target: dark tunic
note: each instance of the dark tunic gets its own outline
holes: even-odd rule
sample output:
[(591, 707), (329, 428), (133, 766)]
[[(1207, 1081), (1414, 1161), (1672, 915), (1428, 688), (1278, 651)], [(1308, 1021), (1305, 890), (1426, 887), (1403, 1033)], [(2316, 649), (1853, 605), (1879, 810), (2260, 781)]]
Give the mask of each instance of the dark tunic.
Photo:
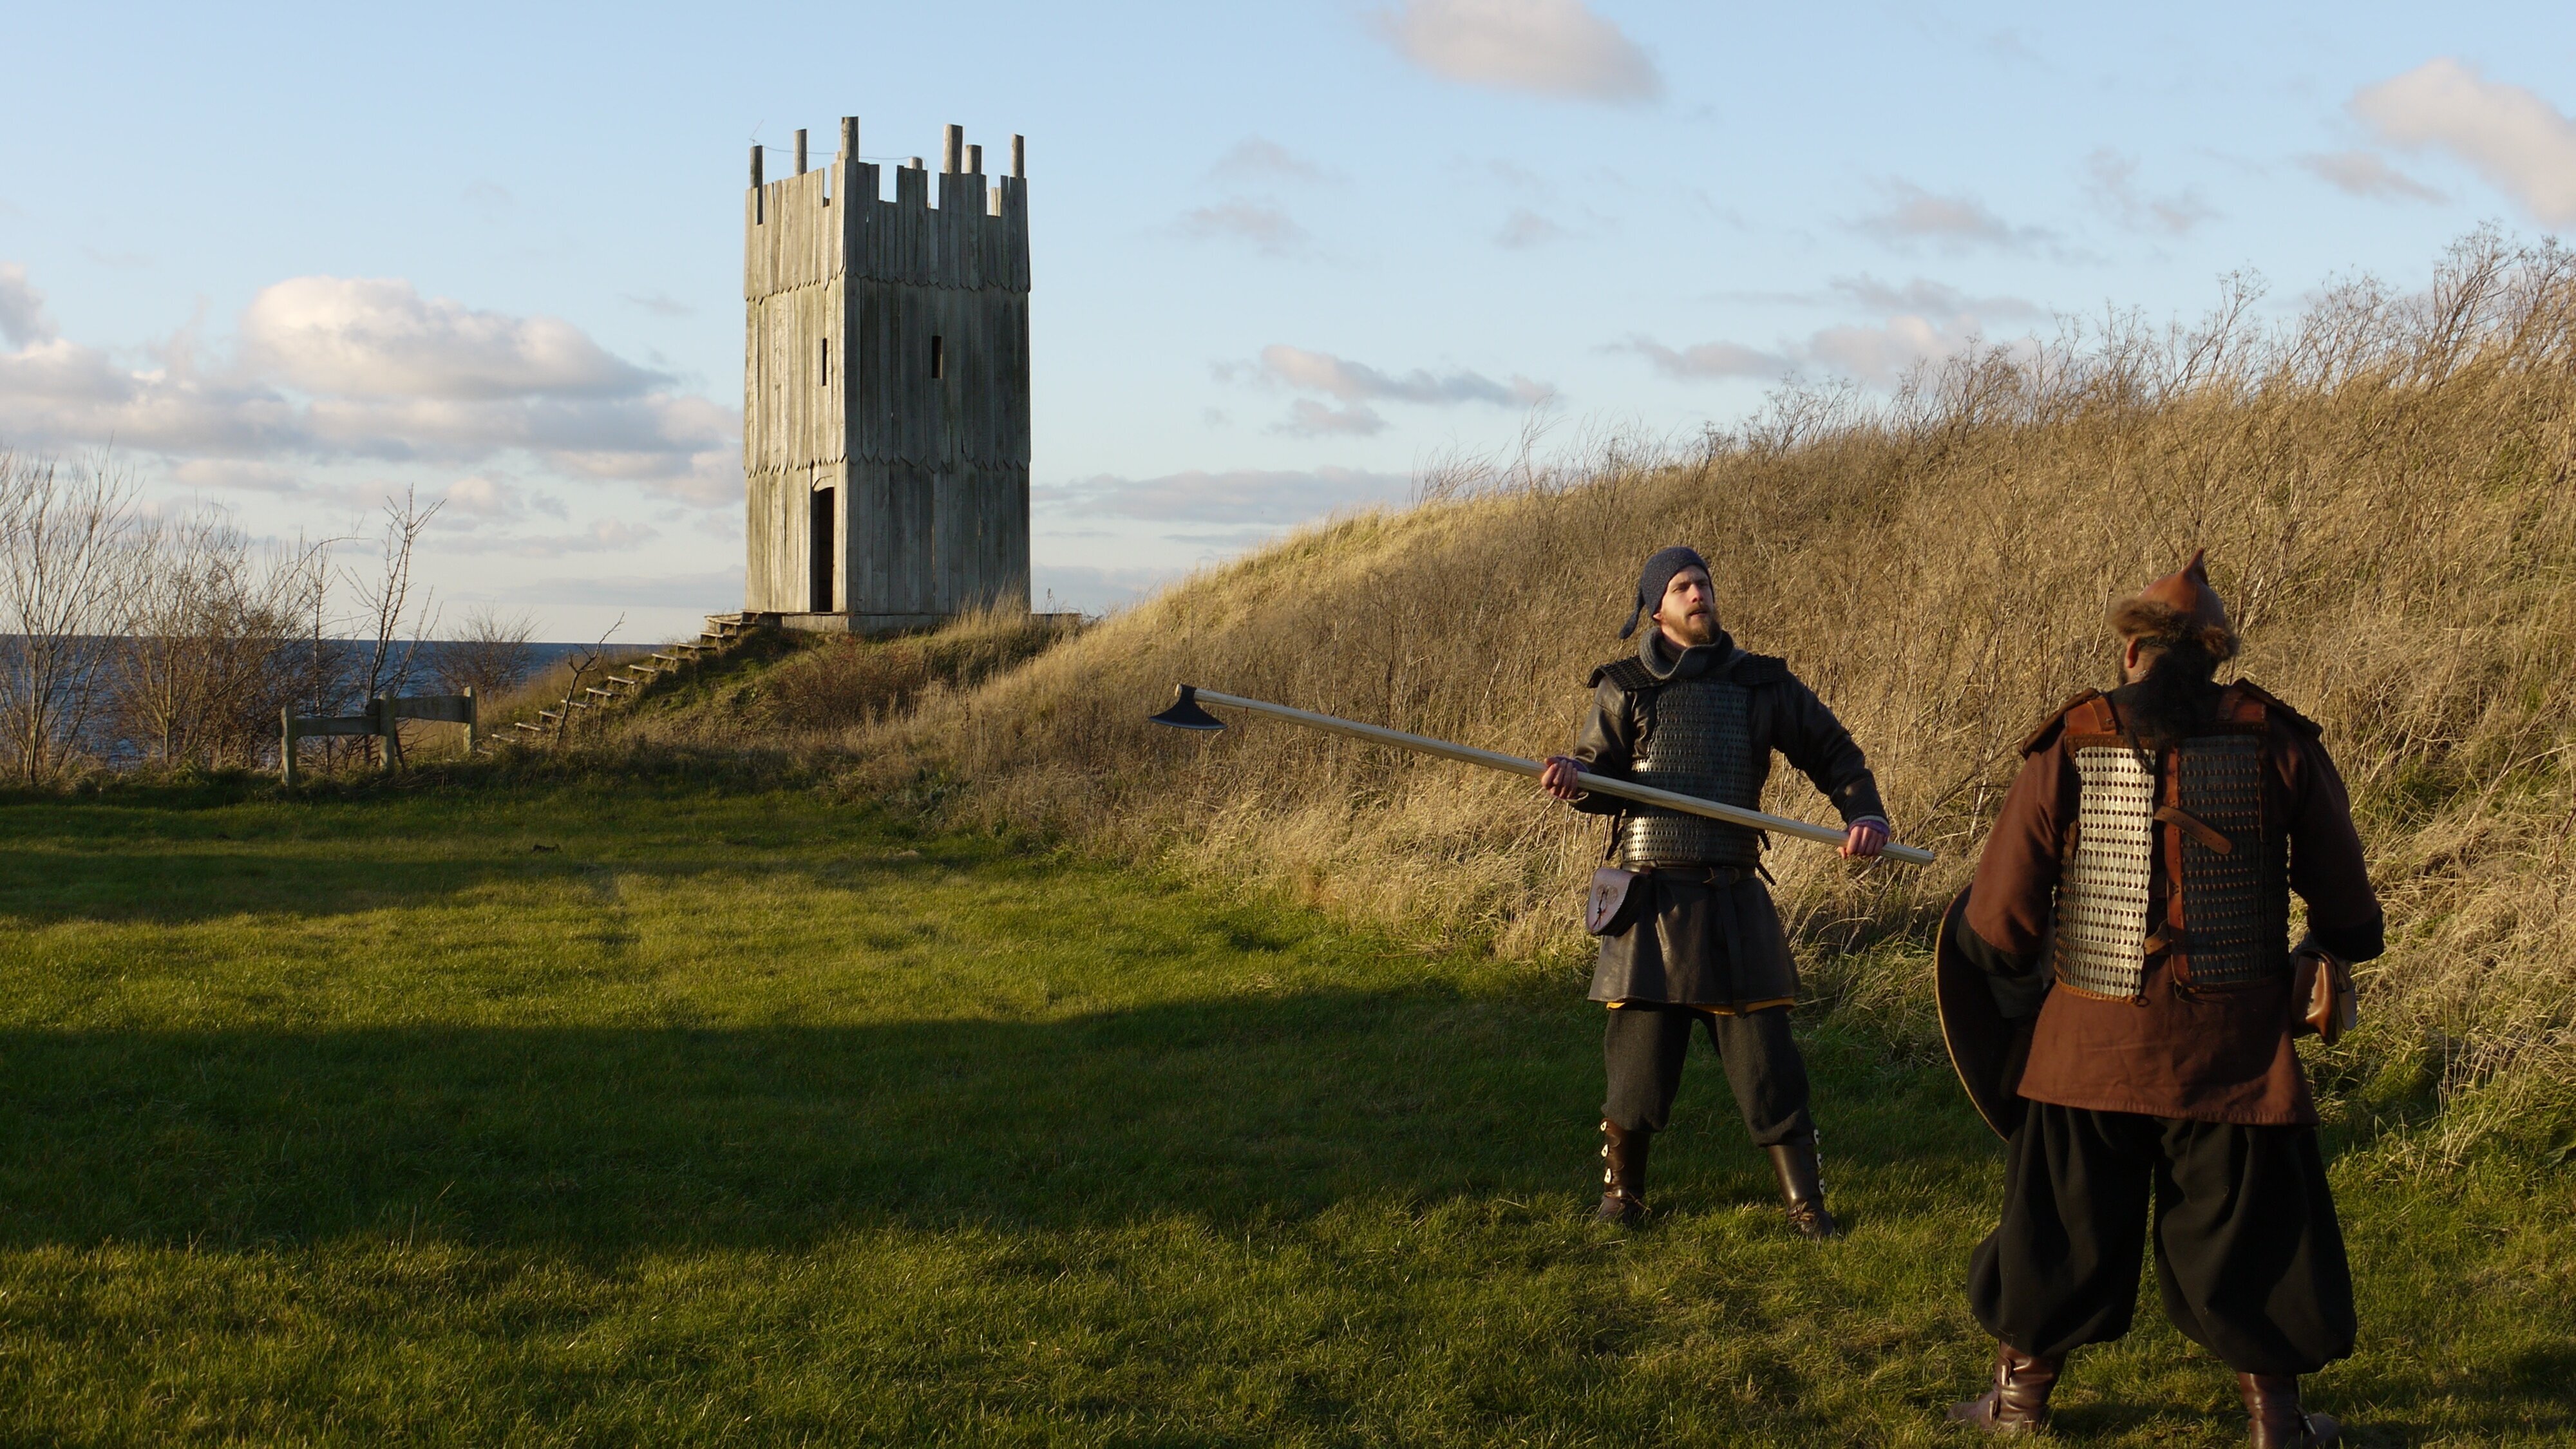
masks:
[[(1635, 885), (1631, 928), (1604, 938), (1589, 997), (1597, 1001), (1670, 1003), (1744, 1012), (1795, 999), (1799, 981), (1776, 910), (1760, 877), (1748, 873), (1715, 881), (1670, 870), (1649, 873)], [(1715, 643), (1674, 654), (1658, 630), (1648, 629), (1637, 654), (1657, 680), (1694, 677), (1707, 670), (1747, 689), (1750, 740), (1758, 787), (1776, 750), (1826, 794), (1847, 823), (1886, 816), (1863, 754), (1828, 708), (1776, 658), (1746, 653), (1722, 633)], [(1633, 764), (1648, 743), (1644, 731), (1653, 711), (1641, 704), (1642, 691), (1596, 670), (1593, 704), (1570, 754), (1586, 771), (1620, 779), (1634, 779)], [(1586, 795), (1574, 803), (1580, 811), (1614, 816), (1634, 807), (1608, 796)]]
[[(2138, 1000), (2103, 1000), (2064, 988), (2047, 992), (2020, 1087), (2023, 1098), (2064, 1106), (2247, 1125), (2313, 1124), (2318, 1118), (2291, 1042), (2299, 1018), (2286, 968), (2276, 980), (2232, 990), (2178, 990), (2166, 957), (2151, 954)], [(2380, 954), (2382, 926), (2344, 786), (2312, 723), (2250, 686), (2238, 684), (2229, 698), (2253, 698), (2268, 712), (2262, 770), (2264, 818), (2287, 837), (2288, 851), (2264, 856), (2262, 890), (2295, 890), (2306, 903), (2309, 931), (2321, 946), (2353, 962)], [(1981, 858), (1966, 914), (1969, 955), (1998, 976), (2025, 977), (2044, 971), (2055, 894), (2078, 808), (2079, 782), (2064, 726), (2067, 714), (2092, 702), (2088, 693), (2035, 733)], [(2158, 823), (2147, 911), (2150, 922), (2168, 921), (2175, 827)], [(2165, 749), (2157, 758), (2160, 800), (2173, 782), (2176, 753)]]

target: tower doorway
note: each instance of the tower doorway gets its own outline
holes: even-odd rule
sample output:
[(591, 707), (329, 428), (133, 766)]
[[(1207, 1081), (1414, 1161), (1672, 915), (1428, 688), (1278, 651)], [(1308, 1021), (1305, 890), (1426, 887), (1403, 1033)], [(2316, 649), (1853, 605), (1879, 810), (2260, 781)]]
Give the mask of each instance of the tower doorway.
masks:
[(834, 609), (834, 543), (835, 489), (828, 487), (813, 489), (810, 496), (809, 541), (810, 560), (809, 577), (809, 612), (828, 613)]

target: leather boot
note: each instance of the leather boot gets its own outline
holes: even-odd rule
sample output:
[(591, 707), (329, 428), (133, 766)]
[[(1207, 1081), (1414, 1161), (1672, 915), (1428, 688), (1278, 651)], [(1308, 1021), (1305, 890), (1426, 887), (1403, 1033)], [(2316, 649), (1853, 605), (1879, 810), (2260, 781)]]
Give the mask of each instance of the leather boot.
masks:
[(1814, 1138), (1771, 1145), (1767, 1150), (1778, 1177), (1791, 1226), (1802, 1235), (1815, 1241), (1839, 1237), (1842, 1229), (1825, 1206), (1818, 1153)]
[(1952, 1405), (1947, 1412), (1947, 1419), (1999, 1435), (2033, 1434), (2045, 1428), (2049, 1418), (2049, 1398), (2064, 1360), (2042, 1358), (2024, 1353), (1998, 1341), (1992, 1388), (1976, 1399)]
[(2303, 1412), (2296, 1377), (2238, 1373), (2241, 1398), (2249, 1415), (2252, 1449), (2318, 1449), (2338, 1443), (2341, 1424), (2330, 1415)]
[(1652, 1129), (1624, 1129), (1605, 1119), (1600, 1125), (1605, 1141), (1602, 1149), (1604, 1193), (1595, 1214), (1598, 1221), (1632, 1227), (1642, 1224), (1647, 1214), (1645, 1199), (1647, 1165)]

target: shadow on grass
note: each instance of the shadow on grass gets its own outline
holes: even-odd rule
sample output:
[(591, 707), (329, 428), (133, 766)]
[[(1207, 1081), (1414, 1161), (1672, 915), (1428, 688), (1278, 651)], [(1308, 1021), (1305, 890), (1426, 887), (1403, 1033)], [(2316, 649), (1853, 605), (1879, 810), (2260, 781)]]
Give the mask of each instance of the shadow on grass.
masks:
[[(1177, 1004), (1043, 1023), (979, 1021), (715, 1030), (351, 1030), (316, 1034), (0, 1032), (0, 1245), (93, 1244), (109, 1240), (249, 1246), (385, 1232), (588, 1251), (656, 1244), (798, 1245), (857, 1223), (1083, 1226), (1172, 1214), (1239, 1222), (1313, 1215), (1351, 1197), (1429, 1201), (1466, 1194), (1577, 1199), (1592, 1179), (1598, 1070), (1592, 1013), (1428, 991)], [(1817, 1061), (1837, 1158), (1853, 1167), (1932, 1158), (1943, 1181), (1982, 1174), (1993, 1151), (1941, 1082), (1892, 1094), (1851, 1077), (1873, 1071), (1862, 1051), (1825, 1045)], [(1760, 1156), (1745, 1142), (1714, 1060), (1702, 1056), (1685, 1086), (1681, 1128), (1660, 1157), (1668, 1203), (1686, 1209), (1768, 1197)]]

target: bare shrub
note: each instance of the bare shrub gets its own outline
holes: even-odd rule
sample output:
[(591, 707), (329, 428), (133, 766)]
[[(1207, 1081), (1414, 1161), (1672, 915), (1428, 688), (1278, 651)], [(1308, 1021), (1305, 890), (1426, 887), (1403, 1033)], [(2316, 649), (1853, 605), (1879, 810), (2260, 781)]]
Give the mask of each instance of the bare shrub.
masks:
[(461, 693), (470, 688), (482, 699), (489, 700), (517, 689), (535, 673), (535, 652), (531, 645), (534, 622), (525, 612), (510, 614), (491, 606), (477, 606), (466, 613), (462, 626), (436, 653), (435, 672), (447, 693)]
[(346, 571), (346, 580), (356, 594), (368, 652), (355, 678), (362, 699), (399, 692), (412, 682), (414, 666), (422, 642), (435, 626), (438, 614), (433, 589), (415, 603), (414, 556), (419, 539), (444, 503), (419, 507), (415, 490), (407, 488), (402, 500), (385, 502), (375, 572)]
[(134, 529), (108, 653), (115, 719), (124, 738), (146, 757), (165, 764), (256, 765), (273, 750), (280, 708), (300, 695), (298, 635), (320, 565), (312, 553), (328, 546), (259, 547), (221, 514), (200, 511), (170, 520), (146, 520)]
[(109, 683), (101, 657), (125, 579), (133, 493), (129, 479), (103, 461), (65, 467), (54, 461), (0, 452), (0, 746), (18, 779), (33, 785), (51, 778), (86, 747)]
[[(1592, 666), (1625, 651), (1614, 637), (1640, 558), (1664, 543), (1693, 541), (1712, 559), (1724, 622), (1748, 649), (1783, 655), (1834, 705), (1870, 754), (1904, 838), (1941, 851), (1936, 868), (1852, 870), (1824, 851), (1784, 845), (1770, 859), (1817, 992), (1926, 1028), (1917, 949), (1938, 909), (1968, 876), (2026, 730), (2080, 687), (2114, 682), (2104, 603), (2205, 546), (2249, 639), (2240, 668), (2321, 721), (2354, 790), (2392, 924), (2392, 951), (2367, 970), (2358, 1062), (2424, 1062), (2445, 1084), (2444, 1153), (2544, 1102), (2576, 1107), (2576, 901), (2566, 844), (2576, 805), (2576, 263), (2555, 245), (2516, 249), (2483, 232), (2460, 243), (2420, 295), (2355, 281), (2280, 329), (2255, 325), (2252, 285), (2235, 280), (2201, 323), (2157, 330), (2116, 313), (2037, 348), (1981, 348), (1924, 371), (1891, 403), (1790, 390), (1752, 423), (1659, 458), (1604, 453), (1581, 481), (1509, 489), (1443, 477), (1418, 509), (1339, 520), (1187, 582), (974, 691), (940, 695), (860, 736), (879, 786), (906, 789), (926, 772), (968, 782), (943, 807), (963, 817), (1020, 821), (1175, 868), (1248, 878), (1398, 926), (1574, 967), (1586, 951), (1572, 909), (1602, 828), (1543, 802), (1526, 783), (1257, 721), (1210, 740), (1152, 728), (1144, 719), (1187, 680), (1530, 756), (1567, 745)], [(1813, 817), (1813, 791), (1782, 770), (1771, 806)]]

